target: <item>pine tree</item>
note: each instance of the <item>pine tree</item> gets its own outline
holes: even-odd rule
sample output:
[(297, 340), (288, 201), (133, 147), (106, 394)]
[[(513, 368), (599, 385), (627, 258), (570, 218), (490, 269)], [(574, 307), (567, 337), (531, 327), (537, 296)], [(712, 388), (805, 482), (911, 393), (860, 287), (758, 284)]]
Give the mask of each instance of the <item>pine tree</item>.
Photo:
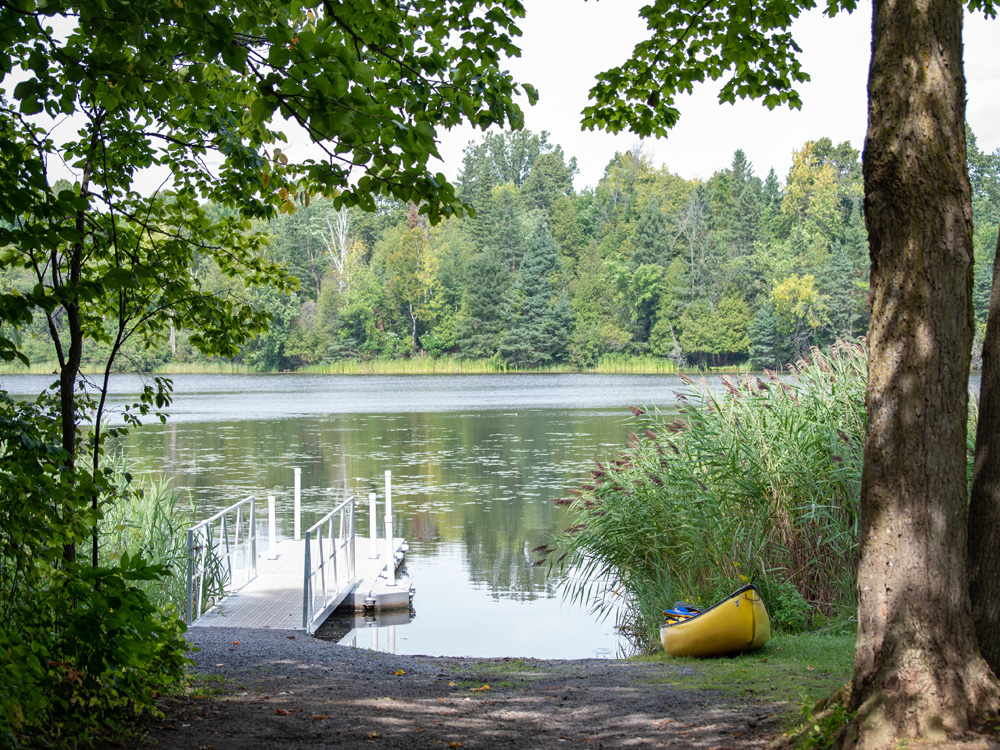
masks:
[(748, 331), (748, 335), (751, 341), (750, 352), (750, 364), (753, 369), (780, 369), (791, 360), (791, 355), (778, 331), (778, 321), (771, 304), (767, 303), (758, 312)]
[(465, 290), (457, 324), (456, 343), (463, 357), (488, 358), (496, 354), (503, 333), (504, 323), (501, 312), (506, 293), (511, 284), (511, 276), (505, 261), (497, 251), (489, 250), (469, 260)]
[(564, 361), (567, 357), (572, 325), (572, 313), (565, 290), (555, 288), (553, 278), (560, 269), (558, 249), (546, 221), (541, 221), (531, 236), (515, 282), (504, 298), (504, 316), (508, 326), (499, 347), (499, 354), (508, 364), (519, 367), (535, 367), (557, 361)]
[(667, 219), (660, 207), (659, 201), (655, 196), (651, 196), (648, 201), (638, 220), (632, 241), (636, 248), (631, 259), (632, 266), (636, 267), (649, 264), (665, 266), (668, 261), (667, 257), (669, 246)]

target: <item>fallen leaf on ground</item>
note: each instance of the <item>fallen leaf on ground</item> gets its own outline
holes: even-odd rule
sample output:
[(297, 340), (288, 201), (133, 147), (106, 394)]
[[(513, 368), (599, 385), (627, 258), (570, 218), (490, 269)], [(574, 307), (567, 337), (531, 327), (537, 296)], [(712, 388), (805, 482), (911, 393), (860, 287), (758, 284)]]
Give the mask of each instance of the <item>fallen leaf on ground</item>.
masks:
[(368, 739), (376, 739), (380, 737), (380, 735), (376, 732), (369, 732), (367, 735)]
[(491, 689), (487, 683), (478, 688), (470, 688), (470, 692), (479, 692), (490, 691)]
[(240, 642), (241, 641), (235, 641), (235, 640), (230, 643), (233, 645), (241, 645)]
[(223, 663), (213, 665), (216, 667), (223, 667), (226, 665)]
[(815, 671), (815, 668), (811, 666), (807, 666), (806, 669), (809, 671)]
[(316, 720), (324, 720), (328, 718), (328, 716), (326, 715), (313, 715), (312, 714), (311, 719)]
[(668, 718), (658, 722), (661, 724), (665, 725), (671, 722), (673, 720), (669, 718)]
[(401, 669), (397, 670), (398, 671), (393, 672), (393, 675), (404, 675), (406, 674), (405, 670)]
[(458, 684), (453, 681), (449, 681), (448, 686), (453, 687), (458, 686), (456, 685)]
[(449, 742), (448, 745), (450, 747), (461, 747), (463, 743), (452, 741), (454, 742)]
[(277, 708), (275, 712), (277, 716), (278, 715), (281, 716), (285, 716), (289, 715), (290, 712), (286, 710), (281, 708)]

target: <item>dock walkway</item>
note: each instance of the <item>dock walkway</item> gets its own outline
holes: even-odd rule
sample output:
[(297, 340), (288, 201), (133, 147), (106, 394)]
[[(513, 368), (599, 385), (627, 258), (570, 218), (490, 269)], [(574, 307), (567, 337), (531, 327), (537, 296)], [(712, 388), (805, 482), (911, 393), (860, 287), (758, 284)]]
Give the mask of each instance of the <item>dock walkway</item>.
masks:
[[(275, 560), (266, 552), (257, 557), (257, 577), (224, 598), (191, 623), (190, 627), (236, 627), (303, 630), (303, 602), (305, 541), (283, 540), (277, 544)], [(413, 587), (408, 579), (396, 577), (394, 586), (389, 586), (386, 571), (386, 557), (384, 551), (376, 558), (369, 557), (369, 541), (367, 537), (355, 536), (355, 581), (326, 607), (331, 610), (338, 607), (353, 609), (408, 609)], [(405, 540), (393, 537), (393, 571), (400, 567), (406, 548)]]

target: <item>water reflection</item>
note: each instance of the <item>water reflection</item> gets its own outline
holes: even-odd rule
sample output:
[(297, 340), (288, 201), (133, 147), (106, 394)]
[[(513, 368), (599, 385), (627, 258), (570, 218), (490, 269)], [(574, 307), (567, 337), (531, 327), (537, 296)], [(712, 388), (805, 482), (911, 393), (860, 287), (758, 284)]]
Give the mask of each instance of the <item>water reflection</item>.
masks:
[[(393, 500), (396, 535), (408, 538), (407, 569), (417, 589), (413, 622), (395, 625), (395, 648), (399, 653), (560, 658), (614, 655), (622, 648), (611, 622), (600, 622), (579, 607), (564, 603), (554, 581), (535, 565), (531, 550), (574, 521), (551, 501), (585, 478), (594, 458), (605, 459), (617, 453), (626, 442), (627, 406), (638, 403), (668, 406), (680, 381), (666, 376), (572, 376), (337, 377), (319, 376), (176, 376), (173, 415), (166, 425), (150, 424), (130, 434), (126, 445), (132, 470), (166, 476), (206, 515), (252, 493), (258, 498), (259, 518), (266, 524), (266, 495), (277, 496), (279, 537), (292, 537), (293, 467), (302, 467), (303, 528), (307, 528), (350, 491), (359, 497), (357, 529), (368, 532), (367, 493), (376, 491), (382, 501), (384, 470), (393, 471)], [(121, 399), (138, 388), (137, 378), (122, 377), (113, 384)], [(371, 632), (358, 635), (358, 646), (370, 638)], [(18, 386), (29, 391), (38, 384), (22, 382)]]

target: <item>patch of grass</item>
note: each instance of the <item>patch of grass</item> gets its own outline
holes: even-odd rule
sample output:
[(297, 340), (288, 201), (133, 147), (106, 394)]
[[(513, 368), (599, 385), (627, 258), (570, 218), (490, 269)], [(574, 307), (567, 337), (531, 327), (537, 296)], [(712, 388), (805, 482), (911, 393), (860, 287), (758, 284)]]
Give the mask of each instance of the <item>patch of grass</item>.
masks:
[(701, 659), (686, 657), (673, 657), (661, 652), (651, 656), (635, 657), (639, 661), (664, 663), (677, 667), (677, 672), (665, 676), (663, 680), (680, 689), (717, 691), (737, 697), (754, 697), (765, 701), (797, 705), (805, 703), (810, 705), (834, 692), (850, 679), (853, 670), (855, 635), (810, 634), (775, 635), (761, 650), (731, 658)]
[(512, 658), (499, 661), (481, 663), (476, 666), (479, 670), (495, 674), (513, 674), (529, 672), (536, 673), (541, 671), (537, 665), (531, 664), (522, 659)]
[(219, 675), (203, 674), (194, 674), (188, 689), (189, 694), (195, 697), (202, 698), (207, 698), (222, 695), (228, 692), (227, 688), (234, 682), (232, 678), (226, 678)]

